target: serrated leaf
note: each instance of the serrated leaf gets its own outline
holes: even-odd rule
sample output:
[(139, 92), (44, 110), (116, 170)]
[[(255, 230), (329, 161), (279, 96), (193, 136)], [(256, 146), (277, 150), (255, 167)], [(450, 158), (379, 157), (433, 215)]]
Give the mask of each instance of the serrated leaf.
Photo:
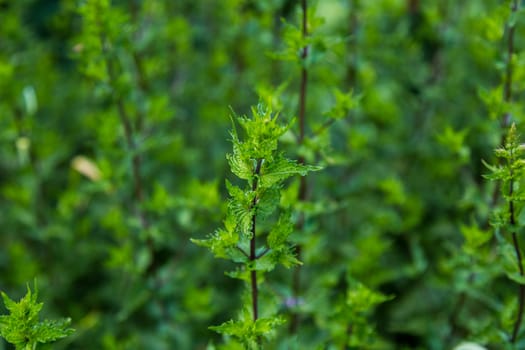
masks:
[(230, 321), (225, 322), (220, 325), (216, 326), (212, 326), (208, 327), (209, 329), (221, 334), (223, 334), (235, 336), (242, 336), (243, 331), (241, 327), (239, 326), (242, 322), (237, 322), (233, 320), (228, 320)]
[(279, 218), (278, 222), (273, 226), (267, 238), (267, 242), (269, 247), (273, 249), (285, 243), (289, 236), (293, 231), (293, 224), (291, 220), (291, 215), (288, 211), (287, 213), (282, 214)]
[(250, 271), (247, 269), (241, 268), (237, 268), (237, 269), (230, 271), (225, 272), (225, 275), (235, 279), (239, 279), (245, 281), (245, 282), (249, 282), (250, 280)]
[(272, 271), (275, 267), (277, 262), (275, 260), (272, 256), (272, 254), (267, 254), (253, 261), (248, 265), (248, 269), (251, 270), (267, 272)]
[(243, 191), (238, 187), (233, 185), (228, 181), (226, 181), (226, 186), (231, 197), (228, 203), (229, 215), (230, 213), (236, 225), (236, 229), (240, 233), (249, 236), (252, 223), (252, 219), (255, 210), (252, 206), (256, 193), (252, 191)]
[(235, 218), (240, 235), (241, 234), (247, 237), (251, 237), (252, 218), (254, 214), (254, 209), (244, 203), (234, 200), (229, 200), (228, 207), (231, 214)]
[(242, 341), (256, 341), (259, 337), (268, 335), (275, 330), (276, 326), (282, 325), (286, 321), (281, 317), (270, 317), (268, 318), (260, 318), (255, 321), (248, 318), (238, 321), (230, 320), (221, 324), (221, 325), (208, 327), (210, 329), (219, 333), (235, 337)]
[(292, 247), (285, 245), (281, 245), (280, 248), (272, 250), (266, 257), (274, 262), (274, 264), (278, 264), (282, 265), (287, 268), (294, 267), (292, 266), (302, 265), (302, 261), (298, 260)]
[(2, 292), (2, 297), (7, 308), (10, 313), (9, 315), (0, 316), (0, 335), (9, 342), (15, 345), (17, 349), (34, 349), (37, 343), (46, 343), (54, 341), (72, 334), (74, 330), (67, 327), (71, 324), (71, 319), (53, 320), (46, 320), (39, 322), (38, 315), (42, 308), (44, 303), (37, 303), (38, 292), (35, 283), (35, 290), (33, 294), (28, 284), (26, 295), (18, 302), (11, 300), (6, 294)]
[(275, 317), (263, 318), (259, 318), (256, 322), (255, 320), (255, 333), (259, 335), (266, 335), (271, 332), (275, 330), (276, 327), (285, 323), (285, 319), (279, 316)]
[(230, 250), (231, 249), (236, 246), (239, 240), (239, 236), (232, 231), (225, 229), (218, 229), (206, 239), (190, 239), (191, 242), (199, 246), (205, 247), (209, 249), (213, 253), (215, 257), (220, 258), (226, 259), (231, 257)]
[(234, 141), (233, 150), (233, 154), (227, 154), (226, 157), (230, 166), (230, 168), (233, 174), (242, 179), (251, 180), (253, 176), (253, 162), (248, 158), (244, 157), (241, 149), (239, 143)]
[(280, 201), (280, 188), (276, 187), (271, 187), (259, 191), (260, 195), (259, 202), (258, 200), (256, 211), (257, 218), (263, 220), (273, 214), (279, 205)]
[(52, 342), (65, 337), (72, 334), (75, 330), (66, 328), (71, 324), (71, 319), (67, 318), (68, 319), (56, 320), (46, 320), (38, 324), (34, 329), (37, 342), (41, 343), (45, 343)]
[(295, 161), (287, 159), (281, 155), (276, 159), (267, 165), (262, 169), (260, 179), (260, 187), (270, 187), (283, 181), (288, 178), (292, 176), (298, 175), (305, 176), (308, 172), (312, 171), (316, 171), (322, 169), (322, 167), (305, 165), (299, 164)]
[(508, 180), (510, 176), (509, 177), (509, 172), (507, 168), (502, 166), (494, 166), (489, 164), (483, 160), (482, 161), (485, 167), (486, 167), (492, 172), (488, 174), (484, 174), (483, 177), (487, 179), (492, 181), (503, 180)]
[(237, 117), (237, 121), (242, 127), (246, 134), (246, 136), (242, 143), (238, 143), (243, 146), (241, 150), (243, 159), (249, 159), (253, 161), (262, 160), (271, 160), (274, 152), (277, 148), (279, 137), (285, 133), (289, 129), (290, 124), (283, 126), (277, 123), (278, 114), (273, 115), (272, 110), (261, 104), (252, 107), (252, 118), (244, 117)]

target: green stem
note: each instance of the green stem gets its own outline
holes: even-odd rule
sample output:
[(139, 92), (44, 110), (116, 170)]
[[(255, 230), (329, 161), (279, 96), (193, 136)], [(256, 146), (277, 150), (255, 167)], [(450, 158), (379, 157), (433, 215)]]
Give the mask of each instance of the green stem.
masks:
[[(256, 252), (256, 212), (255, 212), (258, 199), (256, 194), (252, 202), (252, 210), (254, 210), (254, 213), (252, 217), (252, 224), (250, 246), (250, 252), (249, 259), (252, 264), (251, 277), (252, 310), (254, 322), (258, 319), (258, 295), (257, 274), (255, 268), (255, 262), (258, 258)], [(260, 158), (257, 162), (254, 173), (254, 178), (252, 186), (252, 191), (255, 192), (257, 191), (258, 183), (258, 177), (259, 177), (262, 164), (262, 160)]]
[[(513, 74), (512, 57), (514, 53), (515, 24), (511, 25), (507, 22), (507, 47), (505, 67), (505, 73), (503, 85), (503, 101), (508, 104), (512, 99), (512, 88)], [(497, 203), (499, 197), (501, 185), (499, 181), (498, 181), (493, 191), (491, 205), (493, 208)], [(511, 113), (507, 110), (500, 119), (501, 127), (506, 128), (510, 125), (511, 119)], [(519, 8), (519, 4), (518, 0), (512, 0), (511, 11), (511, 16), (517, 12)], [(505, 133), (502, 133), (501, 137), (500, 144), (504, 145), (506, 141)]]
[[(306, 114), (306, 102), (308, 75), (305, 62), (308, 56), (308, 46), (304, 46), (302, 50), (301, 59), (304, 61), (301, 69), (301, 76), (299, 102), (299, 111), (298, 115), (299, 123), (299, 130), (298, 145), (301, 146), (303, 144), (305, 136)], [(292, 284), (292, 291), (295, 299), (297, 300), (301, 292), (301, 267), (297, 266), (294, 270)], [(304, 40), (308, 35), (307, 19), (308, 13), (307, 0), (301, 0), (302, 14), (302, 36)], [(307, 200), (307, 183), (305, 177), (301, 177), (298, 198), (301, 203)], [(290, 333), (296, 334), (299, 326), (299, 319), (298, 315), (295, 311), (292, 315), (292, 319), (290, 325)], [(304, 228), (304, 213), (300, 213), (296, 228), (300, 231)], [(299, 243), (296, 248), (296, 254), (298, 259), (301, 260), (302, 254), (302, 248)], [(300, 156), (298, 161), (303, 165), (305, 160), (303, 156)]]
[[(103, 52), (109, 83), (112, 89), (113, 95), (115, 99), (119, 118), (123, 127), (126, 144), (128, 150), (132, 155), (132, 175), (134, 192), (134, 198), (138, 205), (143, 201), (143, 184), (140, 172), (141, 166), (141, 158), (137, 151), (137, 149), (134, 138), (135, 133), (132, 126), (131, 119), (126, 110), (124, 100), (118, 91), (116, 82), (117, 78), (114, 66), (113, 61), (109, 55), (107, 48), (110, 44), (102, 32), (100, 38), (101, 45)], [(138, 210), (138, 216), (143, 227), (147, 227), (147, 223), (141, 210)], [(103, 27), (99, 24), (102, 29)]]
[[(514, 45), (515, 27), (515, 23), (511, 24), (507, 24), (508, 30), (507, 52), (506, 63), (505, 79), (504, 84), (503, 100), (506, 102), (510, 102), (512, 98), (512, 81), (513, 75), (512, 57), (514, 53)], [(510, 125), (511, 117), (510, 113), (507, 111), (504, 115), (502, 119), (502, 126), (507, 127)], [(512, 3), (511, 10), (512, 16), (517, 12), (519, 7), (518, 0), (513, 0)]]
[[(133, 202), (135, 215), (139, 221), (142, 230), (148, 230), (149, 224), (146, 215), (141, 207), (144, 200), (144, 187), (141, 174), (142, 162), (141, 154), (139, 154), (135, 140), (136, 135), (141, 125), (136, 125), (137, 129), (133, 130), (132, 120), (125, 107), (125, 101), (118, 89), (117, 84), (117, 73), (115, 69), (113, 60), (108, 49), (111, 45), (110, 41), (106, 37), (103, 31), (104, 26), (99, 22), (100, 33), (99, 38), (106, 67), (106, 71), (112, 91), (113, 97), (115, 100), (119, 118), (124, 130), (124, 136), (127, 150), (131, 155), (131, 175), (133, 186)], [(152, 255), (154, 250), (153, 241), (150, 236), (147, 236), (146, 243), (148, 248)], [(138, 113), (136, 120), (142, 119), (139, 111)], [(153, 262), (147, 269), (148, 273), (153, 264)]]
[[(523, 284), (519, 284), (518, 303), (519, 303), (517, 317), (514, 326), (511, 342), (514, 343), (517, 339), (518, 334), (523, 317), (525, 298), (525, 287)], [(521, 277), (524, 277), (523, 265), (522, 260), (521, 252), (518, 239), (516, 233), (517, 232), (512, 232), (512, 238), (514, 247)]]
[[(512, 334), (511, 342), (515, 344), (519, 331), (523, 316), (525, 297), (525, 285), (519, 283), (518, 302), (518, 311)], [(514, 186), (513, 173), (511, 169), (509, 188), (509, 206), (510, 224), (513, 229), (516, 225), (515, 210), (514, 202), (512, 198), (514, 191)], [(514, 230), (511, 234), (517, 261), (519, 272), (521, 277), (525, 276), (523, 267), (521, 251), (518, 238), (516, 233)], [(513, 166), (510, 163), (509, 166)]]

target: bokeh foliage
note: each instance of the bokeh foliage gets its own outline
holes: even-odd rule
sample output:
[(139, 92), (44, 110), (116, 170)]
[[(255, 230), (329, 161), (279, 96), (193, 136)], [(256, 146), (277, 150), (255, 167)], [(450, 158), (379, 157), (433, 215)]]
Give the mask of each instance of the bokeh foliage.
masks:
[[(504, 197), (493, 200), (497, 185), (482, 178), (491, 171), (481, 163), (498, 164), (493, 150), (499, 147), (507, 132), (502, 116), (509, 113), (519, 133), (523, 131), (525, 12), (511, 13), (511, 1), (309, 0), (309, 37), (302, 38), (300, 1), (286, 0), (147, 0), (0, 0), (0, 288), (12, 297), (22, 294), (27, 282), (38, 278), (40, 297), (50, 318), (70, 316), (76, 333), (52, 345), (54, 349), (202, 349), (222, 346), (222, 338), (207, 327), (235, 317), (244, 285), (223, 275), (235, 265), (218, 259), (190, 242), (190, 238), (203, 238), (216, 229), (226, 215), (228, 167), (230, 106), (242, 116), (260, 99), (273, 107), (287, 123), (298, 113), (301, 68), (308, 69), (306, 140), (299, 146), (296, 126), (280, 137), (285, 154), (325, 168), (308, 176), (308, 201), (298, 201), (299, 179), (288, 179), (279, 204), (304, 214), (304, 226), (289, 237), (302, 247), (302, 295), (297, 299), (291, 289), (292, 271), (277, 268), (275, 277), (267, 280), (267, 294), (289, 321), (292, 314), (300, 315), (299, 331), (293, 336), (282, 326), (272, 346), (277, 349), (308, 348), (451, 349), (462, 341), (475, 341), (490, 348), (512, 348), (508, 341), (516, 313), (516, 282), (507, 276), (514, 259), (505, 232), (490, 227), (495, 208), (505, 208)], [(512, 62), (512, 99), (504, 100), (506, 68)], [(509, 55), (507, 40), (511, 26), (515, 27), (513, 52)], [(299, 58), (305, 44), (311, 52), (305, 61)]]

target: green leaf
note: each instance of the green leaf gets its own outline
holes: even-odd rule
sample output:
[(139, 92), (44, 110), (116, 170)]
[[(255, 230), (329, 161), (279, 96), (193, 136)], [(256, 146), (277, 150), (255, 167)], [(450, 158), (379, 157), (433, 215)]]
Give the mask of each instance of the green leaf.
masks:
[(251, 180), (253, 176), (253, 162), (248, 158), (244, 156), (241, 150), (241, 144), (234, 139), (233, 144), (233, 154), (227, 154), (226, 157), (230, 166), (230, 168), (233, 174), (242, 179)]
[(520, 270), (517, 261), (516, 252), (514, 247), (512, 243), (507, 242), (503, 242), (499, 245), (498, 250), (501, 267), (503, 267), (508, 277), (514, 280), (519, 280)]
[(370, 311), (377, 305), (386, 301), (393, 299), (393, 296), (388, 296), (370, 289), (361, 283), (354, 280), (349, 282), (350, 285), (347, 294), (346, 300), (347, 304), (352, 311), (357, 313)]
[(275, 259), (273, 257), (271, 253), (269, 253), (253, 261), (248, 265), (248, 269), (251, 270), (266, 272), (272, 271), (275, 267), (277, 263)]
[(264, 165), (261, 171), (260, 182), (260, 186), (264, 188), (273, 186), (292, 176), (298, 175), (305, 176), (308, 172), (321, 170), (323, 167), (298, 164), (296, 161), (286, 159), (281, 153), (274, 161)]
[(333, 94), (335, 99), (335, 103), (334, 105), (326, 115), (331, 118), (336, 119), (341, 119), (347, 117), (349, 112), (357, 108), (359, 103), (361, 96), (355, 96), (351, 89), (347, 94), (338, 89), (334, 89)]
[(285, 44), (285, 48), (279, 52), (275, 52), (269, 53), (270, 57), (277, 60), (297, 62), (301, 62), (301, 49), (307, 45), (306, 41), (303, 37), (300, 28), (289, 23), (283, 20), (284, 24), (283, 37), (283, 41)]
[(492, 173), (483, 175), (483, 177), (489, 180), (494, 181), (508, 179), (509, 177), (509, 173), (507, 169), (505, 167), (501, 166), (491, 165), (482, 159), (483, 160), (481, 160), (484, 166), (488, 168), (491, 172)]
[(263, 336), (267, 336), (274, 331), (277, 326), (281, 325), (286, 321), (281, 317), (276, 317), (260, 318), (255, 321), (246, 317), (238, 321), (230, 320), (218, 326), (212, 326), (208, 328), (219, 333), (232, 336), (244, 342), (251, 343), (256, 342), (259, 337)]
[(252, 220), (255, 210), (253, 207), (253, 203), (256, 193), (250, 190), (246, 191), (241, 190), (239, 187), (233, 185), (228, 181), (226, 181), (226, 186), (231, 197), (228, 203), (229, 214), (231, 214), (235, 221), (238, 232), (249, 238), (251, 233)]
[(40, 323), (38, 315), (44, 304), (37, 302), (38, 293), (35, 281), (35, 290), (33, 294), (28, 284), (26, 294), (18, 303), (12, 300), (2, 291), (2, 296), (5, 305), (10, 314), (6, 315), (0, 316), (0, 335), (10, 343), (14, 344), (17, 349), (34, 349), (37, 343), (48, 343), (66, 337), (75, 331), (67, 326), (71, 324), (71, 319), (53, 320), (45, 320)]
[(265, 256), (265, 258), (271, 260), (275, 265), (280, 264), (287, 268), (294, 267), (292, 266), (302, 265), (301, 261), (297, 259), (293, 247), (286, 245), (282, 245), (277, 249), (273, 249), (270, 253)]
[(286, 212), (280, 216), (278, 221), (272, 228), (269, 234), (268, 233), (267, 241), (269, 248), (274, 249), (285, 243), (289, 236), (293, 231), (293, 224), (291, 220), (291, 212)]
[(469, 226), (461, 225), (460, 229), (465, 239), (464, 248), (467, 253), (471, 254), (475, 254), (478, 248), (483, 245), (491, 239), (492, 233), (486, 230), (481, 230), (478, 226), (474, 225)]
[(279, 187), (275, 186), (275, 187), (266, 188), (258, 191), (259, 193), (259, 200), (257, 204), (256, 211), (257, 219), (264, 220), (272, 214), (273, 214), (279, 205), (280, 202), (281, 192)]
[(65, 337), (73, 333), (73, 330), (67, 328), (71, 322), (70, 318), (59, 320), (45, 320), (36, 325), (34, 330), (37, 343), (45, 343), (52, 342)]
[(237, 269), (230, 271), (225, 272), (225, 275), (235, 279), (239, 279), (244, 281), (248, 283), (250, 280), (250, 272), (248, 269), (242, 268), (237, 268)]
[(195, 244), (200, 246), (209, 248), (215, 257), (227, 259), (231, 257), (231, 250), (236, 246), (239, 241), (239, 236), (233, 231), (226, 228), (222, 229), (222, 228), (216, 231), (210, 235), (208, 239), (198, 240), (200, 239), (190, 239), (191, 242)]

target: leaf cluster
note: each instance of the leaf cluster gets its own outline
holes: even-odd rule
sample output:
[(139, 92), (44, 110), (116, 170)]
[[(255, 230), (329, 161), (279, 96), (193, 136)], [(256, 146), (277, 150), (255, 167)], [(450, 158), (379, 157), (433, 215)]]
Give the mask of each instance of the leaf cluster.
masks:
[(53, 342), (68, 336), (74, 332), (74, 329), (69, 328), (72, 319), (50, 320), (39, 321), (39, 314), (44, 304), (37, 301), (38, 291), (36, 285), (33, 292), (28, 285), (26, 295), (17, 302), (10, 299), (8, 295), (2, 292), (2, 296), (5, 306), (10, 314), (0, 316), (0, 335), (10, 343), (15, 345), (17, 350), (35, 350), (38, 344)]
[(251, 313), (245, 308), (241, 313), (238, 320), (230, 320), (218, 326), (211, 326), (210, 329), (220, 333), (240, 340), (245, 349), (259, 349), (259, 340), (263, 337), (270, 340), (275, 335), (275, 331), (277, 327), (285, 323), (284, 318), (279, 316), (260, 318), (254, 321), (251, 316)]
[[(297, 312), (301, 321), (296, 338), (280, 327), (275, 340), (275, 349), (344, 348), (350, 335), (375, 328), (381, 347), (360, 335), (354, 349), (450, 349), (467, 339), (497, 350), (506, 341), (517, 310), (515, 280), (521, 280), (509, 234), (508, 182), (498, 197), (495, 234), (486, 226), (497, 181), (489, 184), (479, 179), (487, 171), (478, 160), (484, 159), (498, 170), (508, 162), (495, 160), (492, 151), (501, 144), (501, 116), (508, 113), (521, 129), (524, 120), (523, 89), (525, 80), (523, 6), (521, 1), (479, 0), (464, 1), (308, 0), (308, 36), (303, 38), (301, 2), (288, 0), (256, 1), (225, 0), (217, 1), (173, 0), (137, 1), (84, 0), (74, 1), (0, 0), (0, 107), (0, 227), (10, 228), (0, 235), (2, 287), (11, 290), (36, 276), (55, 283), (46, 294), (58, 302), (51, 313), (73, 310), (79, 331), (72, 346), (76, 349), (197, 349), (220, 337), (206, 327), (230, 319), (239, 305), (237, 297), (244, 284), (216, 272), (238, 268), (228, 274), (248, 281), (254, 268), (260, 278), (261, 318), (274, 315), (277, 304), (282, 317)], [(327, 164), (331, 167), (307, 181), (308, 201), (299, 201), (300, 177), (291, 177), (261, 194), (247, 180), (232, 176), (224, 189), (225, 153), (233, 153), (228, 138), (229, 120), (223, 117), (227, 105), (249, 113), (249, 104), (262, 92), (264, 100), (287, 119), (298, 111), (301, 68), (307, 69), (305, 138), (299, 147), (294, 125), (281, 135), (275, 156), (284, 151), (287, 159), (305, 159), (306, 164)], [(393, 301), (371, 307), (358, 322), (345, 306), (347, 293), (357, 287), (347, 281), (346, 272), (374, 290), (397, 295)], [(301, 260), (301, 292), (294, 294), (283, 258)], [(523, 185), (519, 177), (513, 181), (518, 239), (522, 242), (525, 213), (517, 197)], [(201, 232), (214, 232), (213, 254), (206, 254), (188, 241)], [(135, 200), (131, 160), (140, 157), (143, 201)], [(129, 116), (135, 150), (128, 149), (118, 108)], [(248, 258), (253, 214), (257, 220), (255, 263)], [(101, 177), (93, 176), (78, 166), (77, 159), (86, 159)], [(509, 55), (507, 41), (511, 27), (515, 30), (514, 53)], [(246, 142), (246, 131), (235, 118), (239, 142)], [(506, 87), (507, 61), (512, 65), (512, 83)], [(249, 179), (258, 163), (247, 157)], [(235, 191), (236, 204), (220, 199)], [(301, 244), (301, 259), (294, 254), (293, 244)], [(511, 15), (511, 3), (520, 3), (520, 11)], [(68, 348), (66, 340), (51, 345), (57, 349)], [(494, 330), (499, 334), (492, 341), (482, 340)], [(501, 99), (510, 85), (513, 99)], [(143, 212), (149, 227), (144, 229), (139, 213)], [(215, 254), (230, 261), (214, 260)]]
[[(290, 212), (284, 212), (280, 214), (276, 222), (269, 230), (266, 240), (266, 246), (260, 247), (256, 263), (247, 264), (249, 255), (246, 250), (249, 241), (253, 236), (253, 220), (264, 220), (276, 212), (279, 204), (283, 182), (288, 178), (297, 175), (305, 176), (308, 172), (319, 170), (319, 166), (304, 165), (285, 157), (283, 153), (277, 151), (278, 140), (289, 128), (291, 124), (283, 125), (278, 124), (278, 115), (273, 115), (271, 109), (260, 104), (252, 109), (252, 118), (234, 116), (234, 125), (231, 133), (233, 148), (233, 152), (226, 156), (232, 173), (247, 183), (244, 187), (237, 186), (226, 180), (226, 186), (230, 197), (228, 201), (228, 212), (224, 222), (224, 227), (217, 230), (207, 240), (192, 240), (197, 244), (208, 247), (219, 258), (225, 258), (238, 262), (245, 263), (249, 270), (271, 271), (278, 263), (288, 267), (300, 263), (294, 257), (286, 240), (293, 230), (293, 224)], [(246, 135), (241, 139), (235, 125), (235, 121), (242, 127), (242, 132)]]
[[(282, 187), (285, 180), (296, 175), (304, 176), (311, 171), (320, 170), (320, 167), (301, 164), (285, 157), (283, 153), (278, 151), (278, 140), (290, 127), (291, 123), (284, 125), (278, 124), (278, 115), (273, 113), (269, 107), (260, 104), (252, 108), (252, 118), (232, 116), (233, 127), (231, 132), (233, 152), (226, 155), (232, 173), (245, 182), (244, 186), (237, 186), (226, 180), (226, 185), (229, 195), (227, 216), (224, 221), (224, 227), (217, 230), (206, 240), (191, 240), (197, 244), (209, 248), (216, 257), (228, 259), (242, 264), (242, 268), (227, 274), (232, 277), (239, 278), (248, 282), (250, 277), (249, 271), (256, 271), (262, 273), (271, 271), (279, 264), (288, 268), (300, 264), (288, 240), (294, 226), (290, 212), (286, 210), (280, 213), (272, 225), (265, 222), (273, 217), (279, 206)], [(253, 320), (246, 316), (240, 321), (230, 321), (210, 329), (240, 339), (248, 346), (254, 346), (259, 338), (283, 322), (281, 318), (262, 318)], [(265, 236), (265, 243), (255, 251), (253, 250), (258, 237)], [(264, 234), (255, 230), (258, 222), (268, 228)], [(236, 130), (236, 122), (241, 126), (241, 131)]]
[[(521, 214), (523, 203), (525, 200), (525, 189), (523, 181), (523, 177), (525, 169), (525, 161), (522, 157), (523, 151), (523, 147), (520, 143), (519, 135), (515, 124), (512, 124), (509, 130), (503, 146), (495, 150), (495, 155), (501, 161), (496, 165), (491, 165), (485, 162), (485, 166), (492, 172), (484, 177), (492, 181), (501, 181), (501, 185), (502, 196), (509, 205), (506, 210), (502, 211), (501, 209), (495, 211), (492, 224), (497, 227), (507, 227), (514, 233), (518, 227), (510, 227), (511, 225), (522, 224)], [(515, 221), (518, 217), (518, 222)]]

